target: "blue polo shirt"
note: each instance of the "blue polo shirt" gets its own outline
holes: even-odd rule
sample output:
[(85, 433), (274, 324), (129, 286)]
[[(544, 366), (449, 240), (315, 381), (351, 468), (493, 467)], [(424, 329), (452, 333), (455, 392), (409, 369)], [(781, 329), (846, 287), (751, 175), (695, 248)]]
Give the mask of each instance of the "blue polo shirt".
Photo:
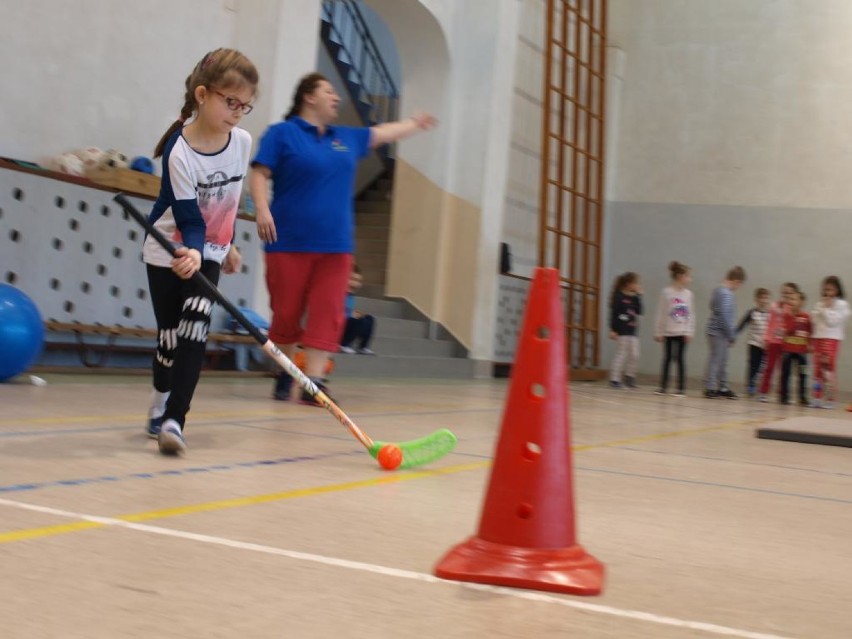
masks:
[(263, 135), (253, 163), (265, 166), (271, 170), (273, 182), (273, 196), (270, 208), (276, 226), (277, 242), (265, 245), (266, 252), (297, 252), (352, 253), (354, 249), (354, 219), (353, 192), (358, 161), (370, 152), (370, 128), (329, 126), (321, 137), (318, 128), (299, 117), (293, 117), (286, 121), (271, 125)]

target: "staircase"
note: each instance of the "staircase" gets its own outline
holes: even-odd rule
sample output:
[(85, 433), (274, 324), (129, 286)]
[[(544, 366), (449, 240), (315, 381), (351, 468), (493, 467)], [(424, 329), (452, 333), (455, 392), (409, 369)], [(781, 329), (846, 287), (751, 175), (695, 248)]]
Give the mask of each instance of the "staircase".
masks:
[[(365, 181), (368, 185), (357, 195), (355, 203), (355, 259), (361, 270), (364, 282), (355, 303), (356, 310), (376, 317), (376, 327), (371, 347), (378, 356), (335, 354), (335, 375), (373, 377), (471, 378), (476, 375), (477, 363), (467, 357), (467, 351), (442, 327), (425, 316), (404, 300), (384, 298), (390, 230), (394, 165), (393, 150), (386, 146), (380, 149), (375, 171)], [(361, 125), (368, 126), (397, 119), (398, 93), (364, 20), (356, 0), (324, 0), (321, 14), (320, 37), (344, 85)]]
[(322, 5), (320, 36), (345, 84), (345, 88), (364, 124), (369, 125), (396, 120), (399, 93), (363, 18), (357, 0), (325, 0)]
[(357, 197), (355, 203), (355, 241), (356, 245), (355, 260), (361, 270), (364, 284), (361, 290), (361, 295), (369, 297), (380, 297), (384, 296), (391, 217), (392, 170), (387, 170), (383, 175)]

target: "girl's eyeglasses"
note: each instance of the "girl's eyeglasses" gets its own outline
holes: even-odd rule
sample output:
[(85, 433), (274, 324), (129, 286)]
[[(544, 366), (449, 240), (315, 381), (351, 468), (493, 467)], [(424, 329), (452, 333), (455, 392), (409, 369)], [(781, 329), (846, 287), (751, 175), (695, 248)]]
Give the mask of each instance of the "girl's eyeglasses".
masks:
[(241, 110), (244, 115), (248, 115), (253, 109), (253, 105), (242, 102), (233, 97), (229, 97), (217, 90), (212, 90), (212, 92), (223, 98), (229, 110), (234, 111)]

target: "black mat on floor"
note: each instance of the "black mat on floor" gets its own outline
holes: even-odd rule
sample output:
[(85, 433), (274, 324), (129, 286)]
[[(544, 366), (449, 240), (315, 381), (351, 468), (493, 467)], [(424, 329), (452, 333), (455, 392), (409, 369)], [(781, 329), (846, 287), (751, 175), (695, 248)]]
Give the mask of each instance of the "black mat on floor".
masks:
[(763, 439), (770, 439), (811, 444), (847, 447), (852, 448), (852, 419), (836, 419), (812, 417), (799, 417), (771, 423), (756, 429), (756, 437)]

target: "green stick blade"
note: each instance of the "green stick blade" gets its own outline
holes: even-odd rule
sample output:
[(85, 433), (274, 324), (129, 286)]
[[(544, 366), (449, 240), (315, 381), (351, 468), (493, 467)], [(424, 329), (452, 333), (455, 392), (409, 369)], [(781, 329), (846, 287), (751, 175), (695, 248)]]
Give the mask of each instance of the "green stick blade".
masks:
[[(402, 462), (399, 467), (401, 469), (412, 468), (424, 465), (439, 459), (453, 450), (457, 442), (456, 436), (449, 429), (440, 429), (430, 434), (415, 440), (396, 443), (402, 452)], [(369, 452), (376, 459), (380, 449), (389, 442), (375, 441)]]

